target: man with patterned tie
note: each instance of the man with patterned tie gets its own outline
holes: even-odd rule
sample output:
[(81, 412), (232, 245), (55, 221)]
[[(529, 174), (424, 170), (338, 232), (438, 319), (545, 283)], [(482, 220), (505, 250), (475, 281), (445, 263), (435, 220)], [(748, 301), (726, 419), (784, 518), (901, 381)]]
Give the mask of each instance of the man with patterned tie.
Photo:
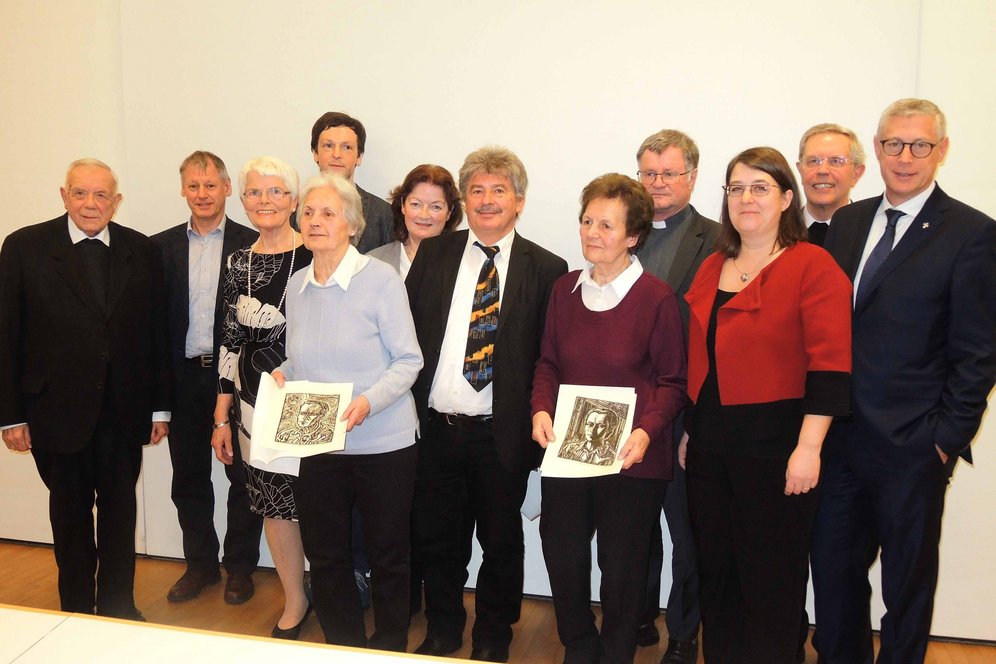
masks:
[(996, 305), (996, 221), (945, 194), (934, 180), (949, 148), (944, 115), (933, 102), (906, 98), (890, 105), (880, 117), (874, 145), (885, 187), (884, 195), (845, 206), (834, 215), (824, 246), (854, 282), (852, 416), (834, 423), (824, 445), (823, 491), (815, 525), (811, 558), (816, 602), (817, 650), (825, 664), (872, 664), (873, 652), (867, 571), (881, 549), (883, 599), (887, 610), (882, 619), (878, 664), (913, 664), (924, 662), (938, 572), (938, 549), (945, 492), (957, 457), (971, 459), (969, 445), (979, 426), (996, 373)]
[(851, 191), (865, 171), (865, 155), (860, 142), (854, 132), (837, 124), (823, 123), (809, 128), (801, 138), (797, 166), (807, 201), (803, 209), (811, 243), (823, 246), (830, 220), (836, 211), (850, 202)]
[(565, 261), (519, 235), (514, 229), (525, 204), (527, 177), (521, 161), (506, 148), (486, 147), (469, 154), (459, 174), (459, 184), (466, 208), (469, 230), (440, 235), (422, 242), (406, 281), (410, 303), (425, 364), (412, 389), (420, 419), (419, 462), (413, 510), (414, 540), (422, 563), (428, 625), (426, 639), (415, 652), (443, 657), (461, 649), (466, 613), (462, 604), (472, 534), (465, 525), (472, 518), (484, 554), (476, 585), (476, 611), (471, 659), (486, 661), (507, 661), (513, 625), (519, 618), (523, 584), (523, 536), (520, 512), (529, 471), (538, 465), (541, 449), (531, 441), (530, 393), (552, 282), (568, 270)]
[(134, 604), (136, 489), (145, 444), (157, 444), (168, 432), (170, 385), (161, 265), (156, 247), (145, 235), (111, 221), (122, 199), (115, 174), (107, 165), (95, 159), (81, 159), (70, 164), (61, 193), (66, 215), (20, 229), (7, 237), (0, 252), (0, 429), (7, 448), (30, 453), (49, 492), (49, 505), (62, 611), (144, 620)]

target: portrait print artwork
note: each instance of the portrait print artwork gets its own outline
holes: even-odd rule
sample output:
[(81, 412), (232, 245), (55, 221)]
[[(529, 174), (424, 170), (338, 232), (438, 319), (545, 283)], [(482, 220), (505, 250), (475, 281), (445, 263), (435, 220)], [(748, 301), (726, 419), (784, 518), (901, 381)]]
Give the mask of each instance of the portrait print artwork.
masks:
[(635, 391), (629, 388), (570, 385), (562, 385), (559, 392), (554, 424), (554, 441), (548, 446), (541, 469), (543, 475), (551, 477), (592, 477), (618, 473), (623, 465), (617, 456), (632, 429), (632, 421), (636, 398)]
[(344, 450), (346, 442), (345, 424), (341, 421), (342, 412), (351, 401), (353, 385), (349, 383), (317, 383), (306, 381), (287, 381), (283, 388), (278, 388), (269, 373), (264, 373), (261, 377), (252, 427), (251, 459), (268, 463), (277, 458), (286, 457), (303, 457)]

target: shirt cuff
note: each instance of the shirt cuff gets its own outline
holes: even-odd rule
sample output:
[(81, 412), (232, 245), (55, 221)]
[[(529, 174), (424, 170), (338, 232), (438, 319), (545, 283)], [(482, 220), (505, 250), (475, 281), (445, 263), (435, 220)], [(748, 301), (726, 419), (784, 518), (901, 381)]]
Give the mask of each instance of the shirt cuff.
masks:
[(157, 411), (152, 414), (152, 422), (164, 422), (168, 423), (171, 419), (171, 411)]

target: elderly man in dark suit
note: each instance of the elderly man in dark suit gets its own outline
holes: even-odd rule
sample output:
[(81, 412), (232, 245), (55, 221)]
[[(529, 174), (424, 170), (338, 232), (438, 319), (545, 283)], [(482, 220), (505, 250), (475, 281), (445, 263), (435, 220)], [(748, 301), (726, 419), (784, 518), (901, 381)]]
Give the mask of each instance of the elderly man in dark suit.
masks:
[(530, 393), (551, 286), (568, 269), (565, 261), (519, 235), (514, 228), (525, 203), (527, 176), (521, 161), (506, 148), (488, 147), (470, 153), (459, 173), (459, 184), (466, 208), (469, 230), (446, 234), (423, 241), (407, 278), (410, 304), (425, 364), (412, 388), (420, 421), (419, 461), (413, 510), (415, 542), (423, 566), (428, 636), (415, 653), (442, 656), (460, 650), (466, 617), (463, 600), (471, 535), (464, 518), (473, 518), (484, 554), (476, 585), (476, 619), (473, 629), (472, 660), (506, 661), (522, 598), (524, 545), (520, 510), (529, 472), (538, 465), (541, 449), (531, 441)]
[(881, 115), (874, 144), (885, 186), (885, 195), (848, 205), (835, 213), (824, 245), (854, 283), (852, 417), (834, 423), (824, 446), (824, 484), (811, 553), (816, 604), (817, 650), (826, 664), (871, 664), (873, 655), (867, 571), (881, 549), (883, 599), (887, 610), (882, 620), (879, 664), (910, 664), (924, 662), (938, 572), (938, 549), (945, 492), (958, 455), (970, 461), (970, 443), (978, 428), (996, 372), (996, 305), (996, 221), (945, 194), (934, 180), (949, 147), (944, 116), (933, 102), (905, 98), (890, 105)]
[[(231, 194), (231, 182), (223, 161), (211, 152), (195, 151), (180, 166), (181, 192), (191, 212), (189, 221), (153, 236), (162, 254), (169, 326), (169, 344), (174, 391), (169, 448), (173, 472), (171, 495), (177, 510), (187, 568), (184, 574), (168, 591), (167, 600), (180, 603), (197, 597), (204, 587), (221, 580), (218, 566), (219, 542), (214, 525), (214, 489), (211, 479), (213, 454), (211, 446), (212, 423), (217, 393), (217, 351), (221, 343), (223, 308), (220, 286), (226, 256), (254, 242), (258, 233), (229, 219), (225, 212), (226, 197)], [(250, 512), (241, 462), (225, 466), (229, 484), (223, 565), (227, 573), (224, 600), (230, 604), (242, 604), (254, 595), (252, 575), (258, 561), (262, 519)]]
[(796, 165), (806, 198), (803, 210), (810, 242), (819, 246), (823, 246), (831, 218), (836, 211), (850, 202), (851, 191), (865, 171), (865, 155), (859, 139), (853, 131), (837, 124), (823, 123), (809, 128), (802, 136), (799, 147), (799, 156)]
[[(62, 610), (142, 620), (134, 604), (136, 482), (140, 472), (143, 444), (157, 444), (168, 432), (170, 390), (160, 263), (156, 247), (146, 236), (110, 221), (121, 201), (116, 177), (107, 165), (92, 158), (71, 163), (61, 193), (67, 215), (20, 229), (7, 237), (0, 252), (0, 425), (5, 446), (16, 451), (31, 451), (42, 480), (50, 492), (50, 513)], [(97, 504), (96, 541), (92, 510)]]
[[(688, 334), (689, 308), (684, 298), (703, 260), (711, 253), (721, 227), (718, 223), (703, 216), (689, 203), (696, 182), (699, 151), (695, 142), (683, 132), (666, 129), (649, 136), (637, 151), (638, 177), (654, 201), (653, 227), (645, 242), (636, 252), (645, 269), (670, 285), (675, 291), (686, 339)], [(667, 604), (666, 622), (669, 640), (662, 664), (683, 664), (697, 661), (700, 614), (695, 552), (689, 519), (684, 468), (675, 462), (673, 480), (669, 483), (662, 505), (673, 547), (671, 566), (672, 583)], [(645, 614), (638, 636), (638, 644), (647, 646), (658, 642), (660, 636), (654, 622), (659, 614), (661, 576), (663, 563), (663, 536), (658, 519), (652, 541)], [(684, 433), (681, 418), (677, 417), (674, 441), (680, 441)]]

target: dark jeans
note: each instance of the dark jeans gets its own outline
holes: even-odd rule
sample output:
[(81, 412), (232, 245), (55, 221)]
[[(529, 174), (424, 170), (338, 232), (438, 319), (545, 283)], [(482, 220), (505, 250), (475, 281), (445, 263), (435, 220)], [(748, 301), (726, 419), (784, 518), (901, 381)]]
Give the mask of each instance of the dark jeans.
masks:
[[(114, 416), (106, 405), (113, 400), (105, 396), (105, 403), (90, 442), (78, 452), (63, 454), (33, 449), (32, 454), (40, 475), (50, 494), (49, 509), (54, 541), (54, 551), (59, 571), (58, 586), (63, 611), (110, 616), (125, 617), (134, 612), (134, 597), (136, 501), (135, 488), (141, 467), (142, 449), (138, 441), (123, 441), (118, 434)], [(95, 504), (97, 508), (95, 541), (93, 510)]]
[[(217, 389), (217, 371), (188, 360), (185, 364), (170, 422), (169, 449), (173, 472), (171, 496), (176, 507), (183, 538), (183, 548), (188, 567), (214, 573), (218, 566), (219, 543), (214, 524), (215, 493), (211, 478), (214, 455), (210, 442)], [(244, 468), (238, 443), (234, 441), (235, 461), (224, 468), (229, 482), (227, 506), (227, 529), (225, 537), (223, 563), (229, 573), (252, 573), (257, 566), (263, 519), (250, 511), (246, 488)]]
[[(410, 517), (417, 453), (415, 444), (394, 452), (364, 455), (326, 454), (302, 459), (299, 478), (294, 487), (305, 554), (310, 561), (313, 601), (327, 643), (399, 651), (406, 650), (409, 619), (409, 577)], [(375, 629), (368, 641), (354, 577), (354, 563), (351, 550), (352, 512), (354, 505), (364, 519), (365, 542), (371, 566), (371, 584)]]
[(788, 496), (784, 495), (786, 460), (755, 458), (724, 453), (696, 451), (692, 440), (687, 460), (689, 506), (697, 553), (701, 595), (703, 657), (708, 664), (794, 664), (797, 652), (801, 614), (804, 607), (811, 531), (820, 492)]
[[(637, 633), (645, 605), (646, 569), (653, 527), (667, 484), (664, 480), (640, 479), (617, 475), (594, 478), (542, 478), (542, 514), (540, 525), (544, 557), (550, 581), (560, 638), (565, 647), (565, 664), (625, 663), (633, 661)], [(600, 597), (602, 609), (601, 633), (595, 628), (595, 617), (591, 609), (591, 539), (597, 533), (597, 557), (601, 574)]]
[(475, 645), (486, 647), (505, 647), (512, 641), (512, 626), (519, 618), (522, 598), (524, 547), (520, 508), (525, 495), (528, 472), (510, 472), (501, 465), (489, 424), (480, 423), (451, 426), (440, 416), (431, 412), (429, 424), (419, 443), (419, 461), (413, 512), (415, 539), (422, 568), (429, 636), (450, 641), (461, 641), (466, 618), (463, 602), (463, 591), (468, 578), (467, 565), (472, 532), (468, 524), (469, 515), (475, 518), (477, 538), (483, 548), (483, 561), (478, 574), (475, 597), (476, 613), (473, 635)]

